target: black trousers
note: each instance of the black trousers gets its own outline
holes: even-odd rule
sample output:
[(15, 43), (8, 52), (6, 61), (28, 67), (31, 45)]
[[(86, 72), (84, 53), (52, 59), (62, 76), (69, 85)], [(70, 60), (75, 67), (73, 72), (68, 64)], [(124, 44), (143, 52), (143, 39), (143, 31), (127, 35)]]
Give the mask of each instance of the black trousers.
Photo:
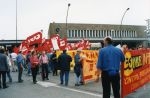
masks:
[(120, 98), (120, 75), (118, 72), (117, 74), (112, 76), (108, 75), (108, 72), (104, 71), (102, 71), (102, 76), (101, 77), (102, 81), (103, 93), (103, 98), (110, 98), (111, 89), (111, 85), (112, 87), (114, 98)]
[[(5, 88), (6, 87), (6, 71), (0, 71), (0, 88), (2, 88), (2, 85), (3, 85), (3, 88)], [(2, 78), (2, 83), (1, 83), (1, 78)], [(2, 84), (2, 85), (1, 84)]]
[(38, 66), (37, 66), (33, 68), (31, 68), (33, 80), (33, 82), (36, 82), (36, 78), (38, 69)]
[(48, 64), (42, 64), (42, 80), (45, 80), (45, 78), (48, 79)]

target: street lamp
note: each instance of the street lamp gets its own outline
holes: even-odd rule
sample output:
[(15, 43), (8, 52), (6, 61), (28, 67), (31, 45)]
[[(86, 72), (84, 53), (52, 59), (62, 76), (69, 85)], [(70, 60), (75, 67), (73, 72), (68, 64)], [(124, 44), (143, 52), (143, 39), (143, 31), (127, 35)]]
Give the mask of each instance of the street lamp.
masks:
[(16, 1), (16, 45), (17, 43), (17, 0)]
[(127, 8), (124, 13), (121, 20), (120, 28), (120, 32), (121, 44), (122, 46), (122, 34), (121, 30), (122, 28), (122, 24), (124, 17), (126, 13), (130, 8)]
[(69, 8), (71, 4), (69, 2), (68, 4), (67, 12), (66, 19), (66, 34), (67, 32), (67, 24), (68, 16)]

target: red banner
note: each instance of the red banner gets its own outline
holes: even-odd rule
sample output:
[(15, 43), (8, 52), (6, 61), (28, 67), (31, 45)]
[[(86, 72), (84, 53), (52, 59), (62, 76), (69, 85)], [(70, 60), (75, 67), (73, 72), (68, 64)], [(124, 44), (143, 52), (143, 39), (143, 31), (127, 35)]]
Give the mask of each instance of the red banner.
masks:
[(122, 68), (122, 98), (123, 98), (127, 95), (133, 92), (140, 87), (142, 87), (142, 86), (150, 81), (150, 50), (132, 50), (134, 51), (129, 51), (125, 52), (125, 61)]
[(19, 47), (19, 51), (22, 51), (23, 54), (26, 54), (28, 52), (29, 48), (29, 47), (26, 40), (22, 42)]
[(42, 33), (40, 32), (38, 32), (28, 37), (27, 38), (26, 40), (29, 46), (35, 44), (41, 44), (42, 42)]

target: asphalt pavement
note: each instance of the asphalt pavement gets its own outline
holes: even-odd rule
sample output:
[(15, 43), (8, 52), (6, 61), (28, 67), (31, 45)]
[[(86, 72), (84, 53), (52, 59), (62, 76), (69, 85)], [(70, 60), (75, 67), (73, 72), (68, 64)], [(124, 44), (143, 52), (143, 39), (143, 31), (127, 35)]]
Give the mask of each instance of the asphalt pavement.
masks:
[[(66, 88), (66, 86), (59, 85), (60, 81), (59, 80), (59, 76), (52, 76), (51, 72), (49, 75), (49, 80), (43, 82), (41, 79), (41, 77), (39, 74), (37, 78), (38, 82), (37, 84), (33, 84), (32, 81), (32, 77), (26, 75), (26, 71), (24, 71), (23, 76), (24, 83), (18, 83), (17, 80), (17, 72), (12, 72), (11, 74), (13, 78), (13, 82), (12, 83), (8, 83), (9, 87), (10, 88), (4, 89), (0, 89), (0, 98), (102, 98), (102, 91), (101, 82), (98, 83), (94, 82), (89, 83), (85, 85), (79, 86), (78, 87), (74, 86), (75, 82), (75, 77), (74, 73), (71, 72), (70, 75), (69, 84)], [(144, 86), (131, 94), (124, 98), (150, 98), (150, 84), (148, 84)]]

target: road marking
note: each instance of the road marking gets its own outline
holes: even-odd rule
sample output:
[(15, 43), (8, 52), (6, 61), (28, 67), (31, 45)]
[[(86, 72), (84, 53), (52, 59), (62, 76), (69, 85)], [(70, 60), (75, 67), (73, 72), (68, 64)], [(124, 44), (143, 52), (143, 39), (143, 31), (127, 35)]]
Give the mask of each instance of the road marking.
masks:
[[(71, 88), (60, 86), (54, 83), (48, 82), (39, 81), (36, 83), (44, 87), (55, 87), (67, 90), (80, 93), (89, 95), (102, 98), (102, 94), (91, 93), (91, 92), (86, 91), (78, 90)], [(111, 98), (113, 98), (112, 96)]]
[(61, 88), (67, 90), (80, 93), (89, 95), (102, 98), (102, 95), (100, 94), (93, 93), (86, 91), (78, 90), (70, 88), (60, 86), (56, 85), (57, 86), (53, 86), (56, 87)]
[(48, 82), (38, 81), (37, 84), (42, 85), (40, 86), (47, 87), (56, 86), (56, 84)]

